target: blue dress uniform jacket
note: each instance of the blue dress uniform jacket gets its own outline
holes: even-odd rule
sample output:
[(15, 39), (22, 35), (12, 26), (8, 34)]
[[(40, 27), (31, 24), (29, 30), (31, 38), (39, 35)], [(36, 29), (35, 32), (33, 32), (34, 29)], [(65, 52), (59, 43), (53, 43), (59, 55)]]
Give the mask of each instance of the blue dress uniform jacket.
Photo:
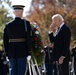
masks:
[[(7, 24), (4, 30), (4, 34), (3, 39), (5, 51), (9, 58), (24, 58), (25, 57), (26, 58), (29, 53), (30, 55), (31, 47), (31, 42), (32, 44), (31, 35), (31, 27), (29, 21), (26, 21), (27, 32), (26, 30), (25, 32), (25, 25), (24, 20), (18, 17), (15, 18), (15, 19)], [(25, 39), (25, 42), (9, 42), (10, 39)]]

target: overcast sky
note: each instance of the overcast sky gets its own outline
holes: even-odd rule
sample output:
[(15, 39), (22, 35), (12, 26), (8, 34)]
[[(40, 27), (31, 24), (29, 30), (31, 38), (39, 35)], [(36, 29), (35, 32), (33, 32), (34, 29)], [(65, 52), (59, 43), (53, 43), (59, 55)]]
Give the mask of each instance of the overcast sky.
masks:
[(21, 5), (25, 5), (24, 12), (23, 16), (24, 15), (25, 16), (27, 11), (29, 10), (30, 6), (32, 0), (10, 0), (12, 1), (12, 5), (18, 5), (16, 4)]
[(25, 9), (28, 10), (29, 9), (31, 0), (10, 0), (12, 3), (12, 5), (18, 5), (16, 4), (21, 5), (25, 5)]
[[(31, 3), (32, 0), (10, 0), (12, 4), (11, 6), (14, 5), (24, 5), (25, 6), (24, 11), (23, 17), (24, 16), (28, 14), (26, 12), (29, 10)], [(14, 16), (11, 9), (10, 9), (8, 5), (5, 4), (5, 2), (3, 2), (3, 6), (4, 5), (6, 9), (8, 9), (9, 12), (11, 16)]]

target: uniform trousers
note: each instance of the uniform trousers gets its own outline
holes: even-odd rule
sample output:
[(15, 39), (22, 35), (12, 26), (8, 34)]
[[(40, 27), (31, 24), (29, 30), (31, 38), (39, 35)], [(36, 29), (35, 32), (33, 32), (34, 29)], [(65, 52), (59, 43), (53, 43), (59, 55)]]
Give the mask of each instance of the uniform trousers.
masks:
[(9, 64), (10, 62), (9, 67), (9, 75), (25, 75), (26, 65), (26, 59), (24, 58), (20, 58), (16, 59), (12, 58), (8, 60), (10, 61)]

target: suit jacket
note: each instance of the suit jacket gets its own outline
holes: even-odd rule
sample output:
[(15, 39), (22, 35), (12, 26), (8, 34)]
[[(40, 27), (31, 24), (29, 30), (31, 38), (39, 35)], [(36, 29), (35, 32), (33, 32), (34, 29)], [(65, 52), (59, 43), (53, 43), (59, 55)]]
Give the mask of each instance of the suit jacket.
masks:
[(53, 36), (53, 33), (49, 34), (50, 42), (54, 42), (53, 53), (53, 61), (58, 61), (60, 57), (61, 56), (65, 56), (63, 57), (69, 58), (70, 53), (68, 52), (70, 52), (69, 49), (70, 44), (71, 34), (70, 30), (66, 25), (65, 23), (61, 28), (59, 32), (56, 36)]
[[(17, 58), (26, 57), (31, 50), (31, 42), (32, 44), (31, 35), (31, 27), (29, 21), (26, 21), (27, 29), (27, 31), (25, 31), (25, 25), (24, 20), (18, 17), (16, 17), (13, 21), (9, 22), (5, 27), (3, 37), (3, 41), (6, 54), (10, 57), (8, 58)], [(23, 38), (27, 41), (23, 42), (9, 42), (9, 39), (21, 39), (19, 38)]]

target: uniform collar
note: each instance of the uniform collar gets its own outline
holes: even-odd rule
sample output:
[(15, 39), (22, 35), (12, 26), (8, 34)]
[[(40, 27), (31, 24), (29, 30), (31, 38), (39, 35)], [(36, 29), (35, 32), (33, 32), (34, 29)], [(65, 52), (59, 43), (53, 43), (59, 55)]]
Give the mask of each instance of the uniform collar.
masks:
[(22, 19), (19, 17), (15, 17), (15, 19)]

